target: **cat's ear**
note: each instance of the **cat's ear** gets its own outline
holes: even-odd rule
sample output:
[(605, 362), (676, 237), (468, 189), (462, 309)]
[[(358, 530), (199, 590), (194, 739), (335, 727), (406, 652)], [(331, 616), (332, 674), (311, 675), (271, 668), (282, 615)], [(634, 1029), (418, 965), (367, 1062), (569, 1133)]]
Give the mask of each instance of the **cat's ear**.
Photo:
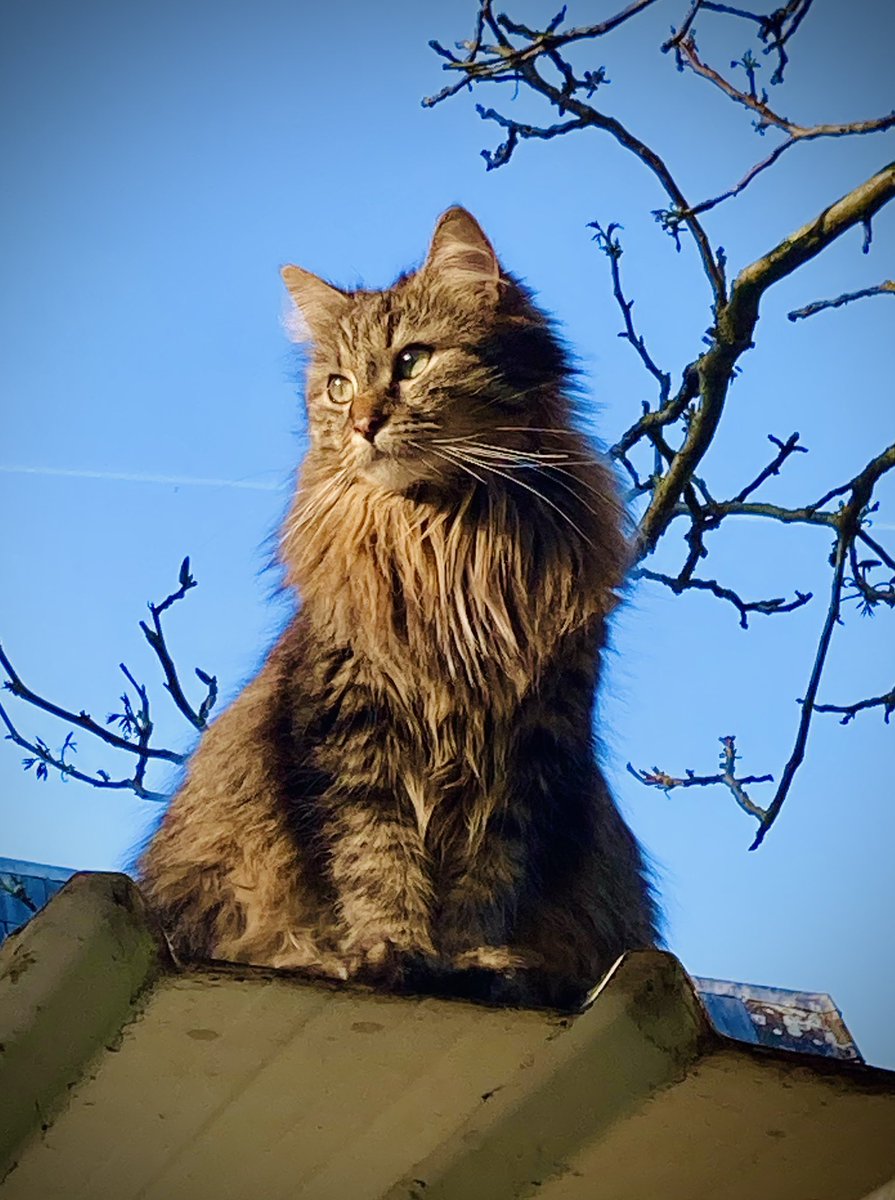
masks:
[(318, 338), (322, 330), (341, 318), (348, 305), (348, 297), (341, 291), (310, 272), (293, 265), (286, 265), (281, 270), (281, 276), (312, 338)]
[(445, 212), (437, 223), (423, 271), (427, 276), (449, 285), (469, 288), (494, 304), (497, 300), (500, 267), (493, 248), (476, 220), (462, 207), (453, 207)]

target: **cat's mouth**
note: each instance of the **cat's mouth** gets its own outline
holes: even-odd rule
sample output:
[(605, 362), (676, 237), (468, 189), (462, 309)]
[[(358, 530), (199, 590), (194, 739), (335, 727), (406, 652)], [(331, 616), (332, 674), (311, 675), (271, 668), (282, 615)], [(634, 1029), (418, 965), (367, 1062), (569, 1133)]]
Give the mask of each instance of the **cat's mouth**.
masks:
[(364, 441), (363, 445), (357, 445), (355, 451), (358, 474), (367, 481), (393, 491), (403, 491), (419, 483), (437, 478), (440, 473), (423, 446), (403, 441), (383, 440), (382, 445), (377, 442)]

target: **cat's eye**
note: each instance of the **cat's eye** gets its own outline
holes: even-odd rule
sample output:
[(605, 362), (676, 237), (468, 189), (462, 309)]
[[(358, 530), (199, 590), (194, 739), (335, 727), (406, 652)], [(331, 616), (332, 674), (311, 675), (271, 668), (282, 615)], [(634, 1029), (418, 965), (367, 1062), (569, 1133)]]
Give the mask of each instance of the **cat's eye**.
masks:
[(413, 379), (422, 373), (428, 365), (432, 356), (432, 348), (424, 345), (411, 345), (402, 350), (397, 356), (395, 361), (394, 378), (398, 381)]
[(333, 374), (328, 377), (327, 392), (329, 397), (336, 405), (347, 405), (354, 397), (355, 387), (352, 381), (343, 375)]

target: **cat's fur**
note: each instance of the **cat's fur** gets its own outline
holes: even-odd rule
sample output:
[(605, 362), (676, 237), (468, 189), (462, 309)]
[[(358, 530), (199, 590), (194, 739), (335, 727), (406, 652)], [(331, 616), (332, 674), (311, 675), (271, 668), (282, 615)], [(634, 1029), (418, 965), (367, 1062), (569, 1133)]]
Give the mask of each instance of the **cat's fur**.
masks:
[[(180, 954), (307, 969), (325, 975), (547, 1003), (571, 1003), (609, 967), (621, 950), (655, 941), (655, 914), (638, 847), (611, 798), (596, 760), (592, 719), (604, 625), (627, 561), (621, 514), (610, 472), (573, 425), (565, 353), (523, 286), (502, 271), (486, 238), (468, 212), (452, 208), (439, 221), (426, 264), (385, 291), (342, 292), (294, 266), (283, 274), (314, 344), (307, 394), (311, 444), (282, 534), (281, 557), (301, 605), (258, 675), (204, 735), (178, 794), (140, 864), (141, 882)], [(432, 348), (431, 361), (418, 378), (395, 382), (396, 357), (408, 344)], [(326, 391), (333, 374), (357, 386), (351, 405), (335, 404)]]

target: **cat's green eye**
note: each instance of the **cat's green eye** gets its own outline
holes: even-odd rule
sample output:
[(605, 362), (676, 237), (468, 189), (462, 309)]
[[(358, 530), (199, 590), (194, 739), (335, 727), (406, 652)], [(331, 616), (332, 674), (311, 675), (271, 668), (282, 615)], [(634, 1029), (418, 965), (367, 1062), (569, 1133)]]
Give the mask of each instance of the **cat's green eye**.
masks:
[(422, 373), (429, 364), (432, 354), (432, 347), (420, 345), (412, 345), (407, 347), (398, 354), (395, 361), (394, 378), (399, 381), (413, 379)]
[(355, 388), (351, 380), (346, 377), (336, 374), (329, 376), (327, 391), (330, 399), (335, 403), (341, 405), (346, 405), (353, 399)]

